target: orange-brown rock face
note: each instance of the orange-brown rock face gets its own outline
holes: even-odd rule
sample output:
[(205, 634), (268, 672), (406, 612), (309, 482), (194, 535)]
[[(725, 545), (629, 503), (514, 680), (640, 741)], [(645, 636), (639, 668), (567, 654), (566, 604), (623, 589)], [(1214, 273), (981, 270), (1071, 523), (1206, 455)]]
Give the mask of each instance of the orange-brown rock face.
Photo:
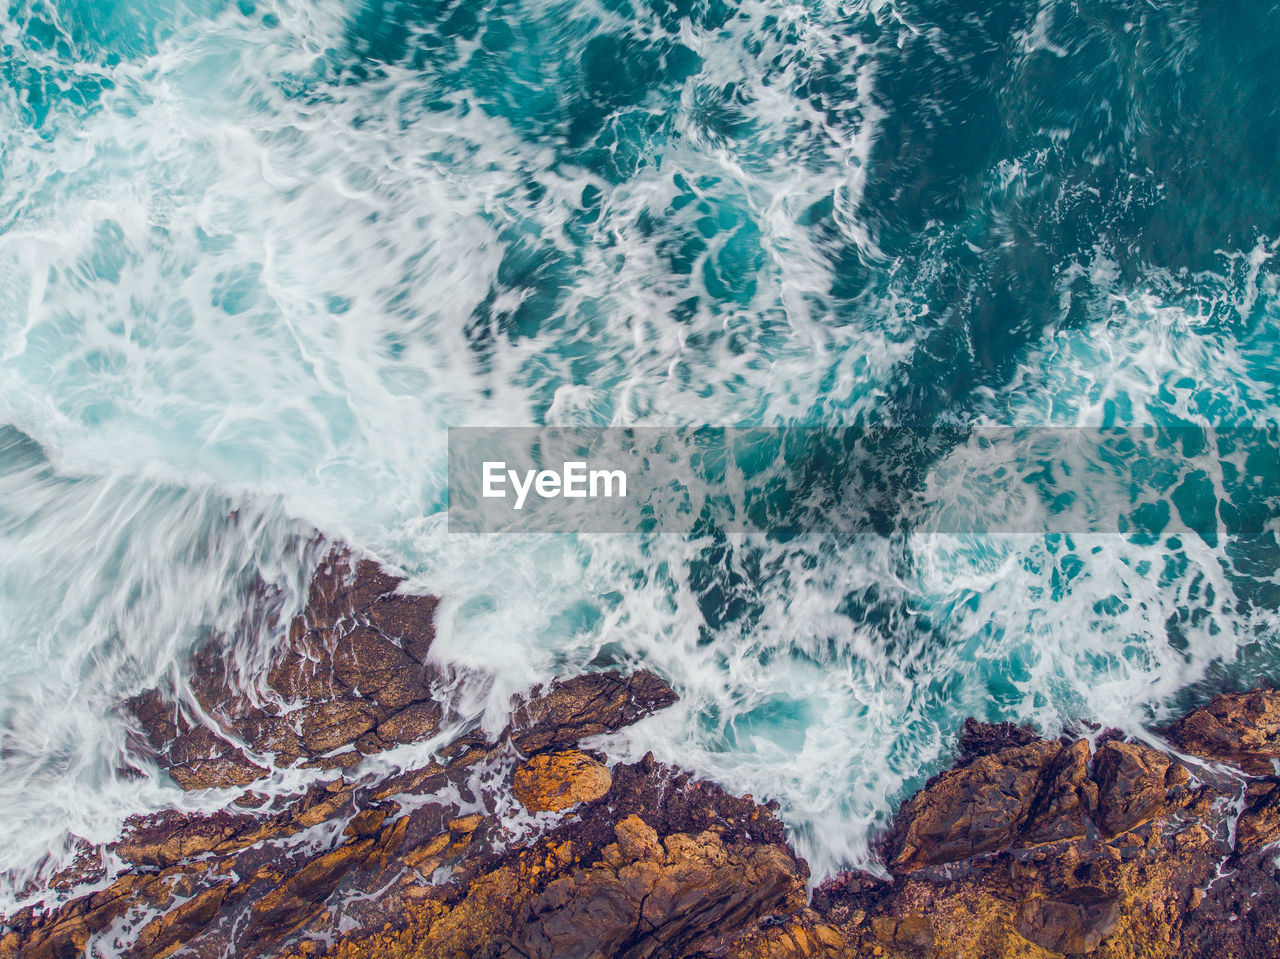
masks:
[(891, 865), (901, 871), (965, 860), (995, 850), (1033, 846), (1043, 842), (1085, 835), (1086, 818), (1097, 804), (1097, 787), (1085, 774), (1089, 753), (1087, 742), (1081, 741), (1065, 746), (1044, 741), (1010, 748), (976, 759), (971, 765), (945, 773), (929, 788), (919, 793), (904, 807), (891, 846)]
[(767, 912), (796, 910), (804, 905), (804, 875), (791, 855), (777, 845), (727, 843), (719, 830), (660, 835), (634, 813), (614, 826), (616, 841), (604, 847), (597, 863), (556, 878), (526, 905), (512, 940), (512, 954), (547, 959), (572, 955), (626, 955), (641, 959), (652, 956), (713, 954), (724, 947), (724, 931), (743, 927)]
[[(1280, 930), (1280, 892), (1270, 858), (1249, 853), (1260, 842), (1245, 829), (1234, 846), (1228, 843), (1232, 795), (1242, 784), (1230, 778), (1199, 781), (1175, 758), (1143, 744), (1106, 739), (1093, 751), (1087, 741), (1057, 742), (1033, 739), (1008, 747), (992, 736), (993, 753), (969, 755), (967, 763), (942, 774), (903, 806), (886, 847), (892, 878), (883, 882), (836, 876), (817, 891), (811, 929), (820, 921), (837, 926), (855, 954), (912, 957), (1145, 957), (1202, 956), (1211, 941), (1220, 956), (1271, 956)], [(1255, 788), (1258, 836), (1274, 836), (1269, 788)], [(799, 955), (803, 952), (762, 951), (763, 934), (745, 937), (740, 955)], [(1233, 868), (1239, 870), (1235, 888), (1219, 892), (1219, 876)], [(1238, 898), (1248, 888), (1252, 902)]]
[[(1115, 738), (1045, 740), (1024, 727), (966, 722), (954, 766), (906, 801), (883, 844), (887, 878), (849, 872), (830, 878), (806, 898), (807, 866), (794, 855), (772, 810), (651, 759), (609, 767), (578, 740), (622, 727), (676, 700), (672, 689), (653, 673), (596, 673), (556, 681), (516, 698), (508, 727), (494, 740), (458, 721), (433, 691), (441, 678), (427, 662), (435, 600), (398, 594), (399, 582), (375, 566), (335, 554), (314, 578), (308, 607), (283, 633), (279, 656), (261, 677), (234, 676), (219, 645), (207, 644), (193, 661), (194, 704), (154, 691), (129, 704), (143, 732), (139, 747), (184, 788), (250, 788), (213, 814), (168, 810), (130, 820), (120, 840), (105, 850), (86, 846), (51, 886), (49, 902), (7, 918), (0, 930), (0, 959), (66, 959), (93, 951), (130, 958), (239, 956), (538, 959), (677, 959), (881, 956), (915, 959), (1211, 957), (1250, 959), (1280, 955), (1280, 885), (1273, 861), (1280, 836), (1280, 778), (1274, 772), (1280, 711), (1274, 692), (1219, 696), (1172, 727), (1169, 736), (1187, 754), (1229, 765), (1200, 767), (1148, 745)], [(448, 730), (461, 730), (423, 765), (391, 774), (363, 757)], [(289, 767), (312, 776), (306, 786), (285, 794), (261, 782), (272, 770)], [(245, 679), (266, 687), (271, 696), (248, 697)]]
[(513, 779), (513, 790), (517, 799), (530, 811), (559, 811), (581, 802), (599, 799), (608, 792), (612, 779), (606, 766), (577, 750), (569, 750), (536, 755), (516, 769)]

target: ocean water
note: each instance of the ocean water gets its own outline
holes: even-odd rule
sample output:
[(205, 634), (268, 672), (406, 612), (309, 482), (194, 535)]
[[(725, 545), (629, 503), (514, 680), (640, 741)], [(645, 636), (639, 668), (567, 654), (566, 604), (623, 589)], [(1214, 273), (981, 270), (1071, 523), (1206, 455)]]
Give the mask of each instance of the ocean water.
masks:
[[(241, 626), (245, 589), (262, 578), (295, 598), (327, 541), (348, 541), (443, 597), (435, 656), (456, 668), (466, 714), (496, 730), (509, 694), (550, 676), (615, 665), (654, 668), (677, 686), (681, 703), (603, 743), (620, 760), (652, 752), (780, 807), (817, 878), (843, 866), (877, 868), (871, 843), (901, 800), (944, 764), (965, 716), (1030, 721), (1049, 733), (1094, 722), (1138, 732), (1217, 690), (1280, 677), (1280, 547), (1271, 528), (1240, 531), (1230, 510), (1272, 510), (1280, 388), (1280, 176), (1273, 160), (1280, 135), (1280, 6), (1258, 2), (766, 2), (762, 0), (300, 0), (217, 2), (15, 0), (0, 15), (0, 664), (0, 860), (6, 905), (65, 858), (74, 837), (106, 842), (130, 812), (213, 802), (127, 764), (121, 700), (179, 671), (187, 650), (213, 631), (234, 637), (227, 653), (248, 664), (269, 658), (274, 637)], [(1249, 449), (1213, 445), (1090, 464), (1133, 487), (1136, 507), (1104, 530), (1021, 535), (952, 534), (943, 520), (981, 497), (952, 478), (990, 459), (965, 440), (913, 451), (911, 473), (928, 509), (891, 531), (702, 532), (697, 538), (590, 535), (462, 536), (447, 533), (446, 427), (455, 426), (877, 426), (1258, 427)], [(1160, 517), (1227, 517), (1188, 533)], [(1088, 478), (1044, 475), (1039, 482), (1078, 489)]]

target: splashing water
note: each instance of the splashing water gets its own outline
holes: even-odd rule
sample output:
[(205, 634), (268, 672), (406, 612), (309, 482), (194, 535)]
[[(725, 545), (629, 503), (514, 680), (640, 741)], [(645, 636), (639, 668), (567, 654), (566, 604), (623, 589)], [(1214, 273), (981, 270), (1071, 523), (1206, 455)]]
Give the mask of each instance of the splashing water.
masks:
[[(1210, 690), (1277, 674), (1275, 536), (1178, 536), (1140, 530), (1035, 537), (949, 536), (925, 524), (894, 536), (466, 537), (446, 534), (445, 427), (465, 425), (845, 425), (965, 422), (1024, 425), (1270, 425), (1279, 410), (1277, 248), (1280, 190), (1272, 159), (1280, 118), (1270, 103), (1280, 52), (1280, 12), (1257, 2), (1214, 12), (1188, 2), (849, 3), (681, 0), (184, 3), (14, 0), (0, 21), (0, 479), (0, 865), (14, 890), (72, 835), (106, 841), (130, 812), (195, 801), (156, 775), (126, 775), (120, 701), (175, 670), (200, 636), (235, 629), (249, 584), (265, 579), (294, 603), (320, 548), (311, 530), (374, 554), (444, 599), (435, 656), (495, 674), (473, 692), (475, 714), (494, 725), (510, 693), (556, 673), (642, 663), (673, 679), (682, 702), (605, 743), (619, 759), (654, 753), (761, 798), (775, 798), (815, 873), (873, 862), (869, 842), (900, 799), (942, 764), (963, 717), (1031, 720), (1052, 731), (1084, 718), (1135, 730)], [(926, 489), (971, 453), (961, 446), (919, 463)]]

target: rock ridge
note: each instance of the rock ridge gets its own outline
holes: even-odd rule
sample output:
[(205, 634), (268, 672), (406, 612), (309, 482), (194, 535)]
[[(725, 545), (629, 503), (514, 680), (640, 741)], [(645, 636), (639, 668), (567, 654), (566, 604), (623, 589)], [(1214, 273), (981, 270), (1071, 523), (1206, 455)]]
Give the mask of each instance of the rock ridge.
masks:
[[(283, 629), (274, 661), (248, 677), (228, 665), (225, 641), (215, 637), (193, 653), (187, 692), (162, 687), (129, 700), (138, 761), (154, 763), (184, 789), (226, 789), (226, 805), (211, 814), (169, 809), (130, 819), (115, 844), (83, 848), (75, 866), (52, 878), (46, 901), (2, 920), (0, 959), (55, 959), (92, 954), (129, 957), (490, 957), (494, 959), (889, 957), (1267, 957), (1280, 955), (1280, 883), (1275, 861), (1280, 832), (1280, 693), (1267, 689), (1219, 695), (1145, 743), (1104, 732), (1085, 738), (1044, 739), (1027, 726), (965, 722), (953, 764), (903, 804), (882, 843), (888, 878), (846, 871), (807, 893), (808, 867), (791, 849), (773, 808), (654, 760), (615, 764), (581, 744), (676, 702), (672, 687), (654, 673), (606, 671), (555, 680), (515, 698), (507, 727), (493, 740), (455, 714), (446, 675), (429, 659), (436, 599), (402, 593), (400, 581), (370, 561), (336, 550), (316, 572), (304, 611)], [(419, 740), (433, 743), (431, 761), (392, 773), (365, 758)], [(305, 786), (283, 790), (279, 773), (288, 771)]]

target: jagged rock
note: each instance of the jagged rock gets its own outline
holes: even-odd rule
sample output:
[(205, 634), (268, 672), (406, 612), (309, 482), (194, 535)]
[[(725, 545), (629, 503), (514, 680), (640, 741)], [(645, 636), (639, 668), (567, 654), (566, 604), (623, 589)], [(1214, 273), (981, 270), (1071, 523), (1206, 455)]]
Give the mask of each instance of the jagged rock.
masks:
[(398, 711), (382, 722), (376, 730), (378, 736), (384, 743), (408, 743), (428, 738), (439, 731), (443, 711), (439, 704), (432, 701), (415, 702), (404, 709)]
[[(976, 959), (995, 956), (1197, 957), (1209, 954), (1242, 957), (1269, 955), (1280, 931), (1280, 893), (1259, 895), (1259, 885), (1274, 886), (1275, 867), (1255, 848), (1272, 833), (1272, 784), (1252, 784), (1236, 850), (1224, 843), (1230, 827), (1231, 794), (1207, 784), (1195, 786), (1187, 769), (1159, 750), (1107, 735), (1090, 763), (1085, 740), (1065, 745), (1038, 740), (980, 756), (936, 778), (903, 807), (890, 840), (892, 883), (833, 880), (819, 889), (813, 901), (861, 952), (921, 959)], [(762, 952), (757, 937), (746, 937), (740, 956), (799, 956), (803, 952)], [(1229, 860), (1238, 864), (1225, 885), (1219, 870)], [(1242, 896), (1232, 884), (1254, 891)]]
[(874, 955), (874, 951), (862, 953), (838, 925), (825, 920), (821, 914), (811, 908), (781, 919), (775, 913), (761, 917), (754, 928), (748, 928), (731, 946), (726, 954), (734, 959), (791, 959), (795, 957), (821, 957), (825, 959), (845, 959), (862, 954)]
[(300, 795), (285, 799), (280, 809), (275, 805), (261, 806), (255, 811), (225, 809), (205, 814), (194, 814), (172, 809), (149, 815), (131, 817), (126, 821), (122, 838), (109, 849), (123, 860), (138, 866), (162, 869), (212, 853), (223, 855), (236, 852), (266, 840), (285, 839), (302, 830), (352, 811), (353, 787), (340, 778), (326, 784), (317, 784)]
[(674, 833), (663, 839), (637, 816), (623, 819), (615, 829), (618, 841), (604, 848), (601, 859), (591, 867), (554, 879), (524, 910), (513, 938), (514, 954), (536, 959), (568, 959), (618, 955), (636, 959), (660, 955), (694, 955), (714, 947), (724, 929), (731, 929), (762, 913), (793, 910), (803, 906), (803, 878), (793, 858), (778, 848), (726, 845), (713, 830), (698, 834)]
[(910, 800), (901, 810), (890, 841), (890, 862), (898, 872), (963, 860), (991, 851), (1084, 835), (1086, 815), (1096, 802), (1096, 786), (1084, 776), (1089, 744), (1082, 740), (1067, 746), (1041, 741), (1006, 748), (974, 759), (967, 765), (944, 774)]
[(1274, 852), (1260, 851), (1236, 860), (1232, 871), (1220, 877), (1210, 876), (1218, 881), (1198, 886), (1181, 910), (1177, 956), (1189, 959), (1270, 959), (1277, 954), (1277, 944), (1280, 940), (1280, 873), (1276, 869)]
[(1014, 927), (1021, 936), (1052, 953), (1075, 955), (1093, 952), (1116, 927), (1120, 917), (1120, 906), (1118, 897), (1090, 887), (1083, 887), (1072, 891), (1062, 898), (1054, 899), (1034, 897), (1023, 902), (1018, 909)]
[(346, 874), (362, 862), (376, 846), (376, 839), (361, 837), (342, 845), (313, 859), (282, 884), (254, 901), (250, 907), (250, 920), (243, 937), (249, 943), (269, 943), (282, 938), (320, 910)]
[[(767, 809), (649, 760), (618, 767), (608, 794), (584, 805), (534, 842), (493, 853), (492, 820), (475, 814), (435, 824), (416, 848), (407, 837), (398, 856), (413, 870), (402, 882), (395, 914), (403, 923), (344, 937), (329, 953), (336, 957), (482, 956), (613, 955), (604, 948), (618, 935), (626, 941), (627, 955), (694, 956), (705, 950), (723, 954), (741, 926), (754, 923), (758, 915), (801, 907), (807, 868), (785, 848), (781, 827)], [(442, 885), (422, 881), (444, 865), (459, 879)], [(301, 946), (285, 955), (307, 955)], [(659, 795), (671, 798), (669, 803), (654, 802)]]
[(1206, 706), (1192, 711), (1169, 730), (1170, 739), (1188, 753), (1202, 758), (1233, 763), (1252, 775), (1270, 775), (1276, 772), (1273, 760), (1280, 759), (1280, 690), (1265, 689), (1247, 693), (1228, 693), (1217, 695)]
[(224, 851), (232, 846), (238, 837), (247, 835), (242, 845), (248, 845), (260, 838), (258, 817), (221, 811), (202, 817), (192, 817), (173, 810), (167, 810), (160, 813), (132, 819), (126, 826), (126, 833), (112, 849), (122, 860), (140, 866), (162, 868), (215, 851)]
[(1190, 777), (1185, 767), (1171, 761), (1168, 756), (1142, 744), (1109, 741), (1102, 746), (1094, 760), (1094, 776), (1099, 788), (1099, 825), (1114, 835), (1133, 828), (1166, 810), (1170, 791), (1187, 783)]
[(647, 670), (638, 670), (625, 679), (612, 672), (587, 674), (567, 680), (556, 680), (547, 688), (537, 687), (515, 708), (509, 732), (514, 745), (525, 754), (572, 746), (585, 737), (615, 730), (631, 724), (643, 716), (672, 704), (678, 699), (670, 685)]
[[(1106, 732), (1092, 757), (1088, 741), (1046, 741), (1026, 727), (965, 723), (956, 767), (936, 777), (902, 807), (886, 843), (889, 878), (847, 873), (827, 880), (805, 904), (806, 865), (789, 850), (783, 825), (768, 808), (647, 757), (609, 769), (576, 747), (581, 738), (612, 731), (676, 700), (671, 687), (650, 672), (589, 674), (560, 680), (516, 698), (509, 727), (493, 742), (478, 728), (463, 731), (420, 767), (387, 776), (360, 762), (364, 755), (448, 730), (447, 705), (430, 694), (437, 674), (428, 661), (435, 599), (402, 595), (400, 579), (335, 552), (312, 580), (309, 605), (281, 634), (279, 655), (262, 676), (235, 676), (221, 639), (214, 638), (193, 655), (192, 702), (154, 691), (130, 702), (150, 755), (190, 788), (252, 784), (271, 767), (349, 766), (343, 775), (284, 796), (259, 786), (213, 814), (171, 810), (130, 820), (119, 843), (79, 850), (89, 869), (68, 871), (65, 881), (105, 881), (107, 887), (10, 915), (0, 929), (0, 959), (66, 959), (94, 950), (136, 959), (164, 956), (498, 957), (589, 956), (773, 959), (875, 955), (897, 959), (978, 959), (1088, 955), (1112, 959), (1271, 956), (1280, 937), (1280, 884), (1269, 845), (1280, 836), (1280, 778), (1271, 771), (1280, 724), (1274, 692), (1219, 697), (1175, 726), (1169, 737), (1195, 755), (1234, 763), (1250, 774), (1232, 848), (1228, 843), (1238, 779), (1194, 781), (1185, 767), (1161, 751)], [(511, 817), (511, 792), (531, 810), (571, 810), (556, 817)]]
[[(214, 636), (192, 655), (191, 689), (197, 704), (213, 725), (192, 719), (189, 710), (154, 690), (127, 703), (144, 733), (140, 750), (155, 758), (182, 788), (237, 787), (256, 781), (269, 771), (257, 757), (268, 758), (277, 768), (300, 764), (322, 769), (355, 765), (363, 755), (435, 734), (445, 712), (429, 691), (436, 672), (424, 663), (435, 631), (431, 620), (437, 599), (397, 594), (401, 581), (367, 560), (356, 561), (341, 551), (333, 553), (316, 573), (309, 591), (310, 604), (286, 629), (277, 655), (263, 678), (268, 689), (289, 704), (282, 710), (271, 698), (263, 701), (245, 691), (252, 685), (228, 666), (225, 640)], [(251, 757), (236, 742), (243, 742), (255, 756)]]
[[(477, 903), (528, 849), (515, 844), (490, 813), (505, 782), (480, 772), (484, 764), (510, 764), (510, 742), (530, 756), (517, 775), (519, 794), (535, 808), (559, 809), (575, 804), (579, 811), (610, 793), (613, 808), (656, 807), (654, 796), (671, 791), (686, 795), (660, 822), (669, 836), (706, 797), (738, 815), (755, 806), (696, 785), (649, 760), (628, 771), (618, 789), (605, 766), (571, 747), (578, 737), (617, 729), (675, 698), (669, 687), (654, 675), (605, 673), (572, 678), (532, 692), (515, 702), (512, 726), (494, 743), (473, 729), (440, 750), (440, 762), (379, 781), (355, 772), (288, 797), (249, 792), (223, 810), (209, 814), (169, 810), (132, 820), (110, 852), (128, 867), (106, 891), (84, 895), (47, 912), (29, 911), (12, 918), (0, 941), (0, 957), (81, 955), (98, 937), (114, 937), (105, 947), (139, 959), (178, 950), (195, 955), (273, 955), (293, 936), (333, 939), (341, 931), (382, 928), (413, 901), (438, 910), (461, 901)], [(435, 605), (393, 593), (399, 581), (363, 564), (339, 561), (322, 568), (311, 586), (312, 604), (288, 627), (278, 656), (262, 676), (234, 676), (215, 637), (193, 655), (192, 706), (152, 691), (129, 703), (153, 754), (181, 785), (225, 787), (255, 782), (273, 766), (357, 763), (362, 754), (433, 735), (441, 730), (446, 708), (431, 695), (422, 636), (400, 645)], [(561, 865), (576, 868), (597, 859), (613, 819), (602, 809), (564, 821), (560, 844), (582, 850)], [(509, 941), (515, 912), (555, 876), (545, 872), (539, 883), (513, 888), (489, 947)], [(418, 797), (425, 791), (453, 797), (442, 802), (414, 799), (404, 809), (394, 796)], [(257, 680), (286, 702), (249, 693)], [(440, 886), (430, 880), (439, 870), (451, 878)], [(746, 840), (745, 824), (732, 834), (739, 845)], [(537, 752), (551, 743), (561, 747), (553, 756)], [(474, 926), (463, 937), (472, 942), (484, 926)], [(714, 824), (702, 814), (700, 829)]]
[(249, 760), (242, 749), (209, 728), (192, 722), (180, 708), (166, 701), (154, 690), (130, 699), (128, 707), (143, 729), (146, 745), (141, 748), (165, 767), (175, 782), (185, 789), (243, 786), (267, 775), (267, 769)]
[(513, 791), (517, 799), (530, 811), (558, 811), (584, 801), (592, 801), (606, 794), (611, 786), (611, 775), (605, 766), (580, 751), (571, 750), (537, 755), (516, 769), (513, 781)]
[(1087, 820), (1092, 816), (1098, 801), (1097, 786), (1087, 775), (1090, 750), (1087, 740), (1077, 740), (1060, 749), (1045, 768), (1041, 786), (1027, 822), (1023, 826), (1015, 844), (1024, 847), (1083, 836), (1087, 830)]
[(435, 634), (434, 613), (439, 600), (432, 596), (406, 595), (399, 593), (385, 596), (364, 609), (364, 617), (373, 628), (394, 641), (411, 656), (420, 662), (425, 663)]
[(50, 887), (61, 890), (65, 890), (99, 881), (107, 874), (107, 868), (102, 849), (83, 839), (72, 836), (70, 840), (70, 846), (75, 852), (71, 863), (51, 876), (48, 882)]
[(379, 713), (373, 706), (354, 698), (342, 698), (329, 701), (304, 709), (298, 721), (300, 737), (310, 755), (318, 756), (353, 743), (362, 735), (378, 725)]
[(1242, 854), (1247, 854), (1280, 839), (1280, 780), (1270, 778), (1249, 783), (1246, 792), (1246, 805), (1237, 822), (1236, 850)]
[(376, 601), (394, 595), (402, 581), (371, 560), (354, 558), (348, 550), (334, 549), (319, 566), (310, 584), (307, 604), (301, 618), (306, 627), (325, 629), (366, 609)]
[(390, 710), (399, 710), (430, 697), (424, 681), (428, 676), (422, 665), (370, 626), (357, 626), (350, 632), (343, 635), (332, 657), (334, 677), (357, 695), (374, 700), (379, 705)]
[(982, 723), (969, 716), (962, 725), (958, 746), (957, 766), (967, 765), (975, 759), (1014, 746), (1023, 746), (1035, 741), (1038, 737), (1030, 725), (1017, 725), (1011, 722), (993, 723)]
[(168, 877), (126, 873), (102, 891), (76, 899), (49, 916), (28, 916), (20, 926), (0, 939), (0, 959), (72, 959), (86, 954), (90, 943), (95, 937), (109, 929), (131, 910), (141, 907), (163, 907), (170, 899)]
[(234, 880), (216, 883), (198, 892), (186, 901), (167, 912), (159, 915), (140, 930), (130, 954), (151, 959), (161, 959), (175, 951), (209, 925), (225, 903), (228, 895), (235, 887)]

